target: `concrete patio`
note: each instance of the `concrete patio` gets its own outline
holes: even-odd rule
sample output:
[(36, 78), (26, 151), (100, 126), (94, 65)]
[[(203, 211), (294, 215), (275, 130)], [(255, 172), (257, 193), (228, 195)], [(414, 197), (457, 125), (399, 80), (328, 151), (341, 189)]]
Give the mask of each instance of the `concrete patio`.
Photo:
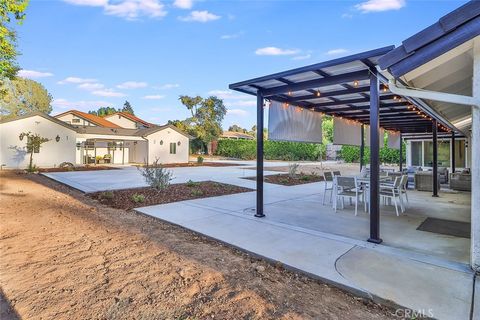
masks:
[[(192, 230), (271, 260), (276, 261), (358, 294), (419, 311), (440, 319), (469, 319), (473, 300), (474, 275), (468, 264), (470, 239), (420, 231), (416, 228), (428, 217), (469, 222), (470, 211), (470, 193), (441, 192), (440, 198), (432, 198), (430, 193), (409, 191), (410, 202), (405, 213), (397, 217), (392, 206), (381, 206), (381, 236), (384, 241), (380, 246), (367, 242), (369, 228), (369, 216), (362, 209), (356, 217), (351, 206), (335, 213), (330, 205), (322, 205), (323, 182), (294, 186), (282, 186), (265, 183), (265, 218), (259, 219), (252, 216), (255, 203), (255, 192), (192, 200), (148, 207), (138, 208), (137, 211)], [(132, 167), (119, 170), (80, 172), (50, 173), (45, 175), (83, 191), (88, 192), (145, 185), (137, 169)], [(241, 177), (252, 176), (256, 173), (246, 166), (219, 167), (173, 168), (175, 182), (211, 180), (255, 188), (255, 182)], [(265, 163), (268, 167), (279, 166), (287, 163)], [(270, 174), (279, 172), (265, 171)]]

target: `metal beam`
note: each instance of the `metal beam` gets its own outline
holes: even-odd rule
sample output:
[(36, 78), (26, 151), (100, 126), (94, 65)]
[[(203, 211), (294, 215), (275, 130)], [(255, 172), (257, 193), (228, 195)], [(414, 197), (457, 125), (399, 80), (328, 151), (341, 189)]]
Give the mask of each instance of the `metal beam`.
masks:
[(450, 148), (451, 156), (451, 172), (454, 173), (455, 173), (456, 166), (455, 161), (455, 132), (452, 131), (451, 138)]
[(256, 177), (256, 210), (255, 217), (259, 218), (264, 217), (263, 196), (263, 153), (264, 145), (263, 141), (264, 113), (263, 105), (264, 101), (263, 97), (261, 92), (257, 92), (257, 142)]
[(380, 168), (379, 159), (379, 98), (378, 91), (379, 81), (377, 75), (372, 73), (370, 76), (370, 150), (370, 183), (369, 187), (370, 197), (370, 236), (368, 240), (370, 242), (379, 244), (383, 241), (380, 237), (380, 212), (379, 179)]
[(361, 87), (332, 91), (322, 93), (321, 91), (319, 96), (317, 93), (310, 95), (308, 95), (292, 97), (291, 101), (293, 102), (312, 99), (325, 98), (334, 96), (338, 96), (350, 94), (368, 92), (369, 90), (369, 86), (363, 86)]
[(438, 149), (437, 128), (437, 121), (434, 119), (432, 122), (433, 144), (432, 142), (433, 148), (433, 155), (432, 172), (433, 178), (432, 176), (433, 188), (433, 197), (438, 197)]
[(360, 155), (360, 171), (362, 171), (363, 167), (364, 159), (365, 139), (365, 131), (364, 124), (362, 124), (361, 127), (361, 138)]
[(403, 136), (401, 131), (400, 133), (400, 137), (399, 154), (399, 171), (402, 172), (403, 170)]
[(268, 97), (274, 95), (297, 91), (308, 89), (315, 88), (348, 82), (352, 82), (356, 80), (363, 80), (368, 79), (369, 71), (367, 70), (361, 70), (363, 71), (358, 71), (329, 77), (305, 81), (292, 84), (279, 86), (267, 89), (261, 90), (264, 97)]

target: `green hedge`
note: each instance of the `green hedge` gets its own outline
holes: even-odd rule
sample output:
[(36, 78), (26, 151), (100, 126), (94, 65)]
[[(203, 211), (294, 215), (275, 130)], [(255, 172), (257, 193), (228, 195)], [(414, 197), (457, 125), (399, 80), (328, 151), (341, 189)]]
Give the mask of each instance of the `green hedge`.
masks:
[[(399, 155), (399, 150), (391, 148), (385, 146), (379, 149), (379, 154), (380, 162), (383, 163), (398, 164), (400, 160)], [(360, 146), (351, 146), (343, 145), (340, 154), (342, 159), (346, 162), (360, 162)], [(365, 163), (369, 163), (370, 153), (370, 148), (365, 146), (365, 150), (364, 161)], [(403, 157), (404, 162), (406, 158), (406, 149), (404, 144), (402, 149)]]
[[(264, 145), (264, 157), (268, 160), (287, 160), (296, 161), (301, 160), (314, 161), (319, 160), (320, 154), (325, 155), (325, 147), (320, 144), (306, 143), (286, 142), (265, 140)], [(256, 158), (256, 140), (226, 140), (219, 140), (216, 152), (216, 155), (247, 160), (251, 160)]]

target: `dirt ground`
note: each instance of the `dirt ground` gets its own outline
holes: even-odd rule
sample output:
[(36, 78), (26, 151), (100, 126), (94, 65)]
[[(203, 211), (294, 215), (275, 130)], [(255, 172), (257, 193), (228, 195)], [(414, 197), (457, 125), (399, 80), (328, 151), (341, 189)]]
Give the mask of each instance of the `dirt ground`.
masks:
[(0, 254), (0, 319), (9, 319), (248, 319), (394, 319), (390, 310), (352, 296), (340, 290), (252, 257), (244, 253), (179, 228), (133, 212), (106, 207), (76, 191), (40, 176), (0, 172), (0, 217), (1, 221)]

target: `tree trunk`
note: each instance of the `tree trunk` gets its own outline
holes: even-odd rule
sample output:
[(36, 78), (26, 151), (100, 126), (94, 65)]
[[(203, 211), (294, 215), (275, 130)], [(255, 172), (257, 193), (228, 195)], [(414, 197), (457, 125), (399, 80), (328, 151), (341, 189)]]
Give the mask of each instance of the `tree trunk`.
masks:
[(29, 170), (32, 171), (33, 167), (32, 169), (33, 161), (33, 148), (30, 154)]

